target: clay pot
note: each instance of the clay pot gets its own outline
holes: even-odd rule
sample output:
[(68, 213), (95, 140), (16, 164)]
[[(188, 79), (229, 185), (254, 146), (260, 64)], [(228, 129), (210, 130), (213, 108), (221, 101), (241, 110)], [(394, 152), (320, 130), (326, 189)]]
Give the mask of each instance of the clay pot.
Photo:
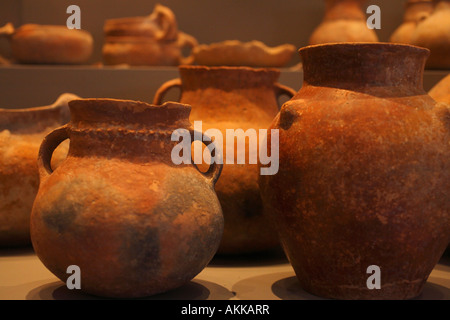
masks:
[(450, 74), (449, 74), (440, 81), (429, 91), (429, 95), (434, 99), (439, 102), (446, 103), (450, 105)]
[(390, 38), (390, 42), (396, 43), (407, 44), (412, 44), (412, 37), (418, 23), (425, 19), (433, 12), (434, 8), (432, 0), (408, 0), (405, 5), (405, 11), (403, 21), (401, 25), (394, 31)]
[(362, 7), (366, 0), (325, 0), (326, 5), (324, 18), (320, 25), (313, 32), (309, 40), (310, 45), (341, 42), (378, 42), (378, 37), (375, 31), (368, 28), (367, 25), (367, 17)]
[(85, 30), (69, 29), (66, 26), (50, 25), (26, 24), (15, 30), (12, 24), (9, 23), (0, 29), (0, 36), (7, 36), (10, 40), (12, 57), (14, 62), (24, 64), (61, 64), (74, 65), (86, 63), (91, 57), (93, 50), (93, 39), (91, 34)]
[[(181, 88), (180, 102), (192, 105), (191, 122), (202, 121), (202, 130), (217, 129), (222, 133), (224, 160), (227, 156), (229, 143), (226, 138), (226, 129), (234, 130), (241, 129), (245, 132), (250, 129), (255, 129), (259, 141), (259, 129), (267, 129), (279, 109), (276, 97), (285, 94), (291, 97), (295, 92), (291, 89), (277, 83), (280, 71), (273, 69), (254, 69), (246, 67), (223, 67), (179, 66), (180, 78), (168, 82), (162, 85), (155, 95), (154, 104), (161, 104), (167, 92), (172, 88), (176, 87)], [(250, 164), (249, 151), (249, 139), (245, 140), (245, 164), (238, 164), (238, 151), (235, 150), (233, 163), (225, 161), (223, 172), (220, 180), (216, 186), (216, 191), (222, 207), (225, 221), (224, 233), (218, 254), (236, 254), (262, 251), (277, 247), (279, 243), (277, 236), (263, 214), (261, 198), (259, 193), (258, 180), (259, 172), (257, 164)]]
[[(406, 299), (418, 296), (450, 240), (450, 148), (450, 106), (436, 103), (423, 89), (423, 68), (429, 51), (418, 47), (380, 43), (376, 44), (336, 44), (313, 46), (301, 49), (304, 72), (304, 85), (295, 97), (284, 105), (270, 128), (279, 130), (279, 171), (276, 176), (260, 176), (261, 193), (266, 207), (278, 229), (282, 244), (302, 287), (314, 295), (335, 299)], [(379, 266), (381, 289), (369, 289), (367, 283), (376, 284), (369, 266)]]
[(296, 47), (290, 44), (285, 44), (274, 47), (269, 47), (260, 41), (243, 42), (236, 40), (222, 41), (224, 42), (213, 43), (209, 45), (199, 45), (193, 50), (194, 62), (199, 65), (208, 66), (246, 66), (259, 68), (263, 67), (270, 68), (280, 68), (286, 66), (292, 59), (296, 51)]
[[(0, 247), (25, 246), (31, 244), (30, 237), (30, 216), (33, 203), (38, 190), (39, 180), (38, 168), (36, 163), (39, 147), (46, 134), (69, 121), (68, 101), (79, 98), (71, 94), (62, 94), (53, 105), (24, 109), (0, 109)], [(65, 157), (67, 153), (67, 145), (63, 145), (56, 151), (53, 165), (57, 166)]]
[[(172, 103), (157, 107), (140, 102), (104, 99), (75, 100), (69, 104), (72, 118), (69, 124), (53, 131), (45, 139), (39, 151), (40, 188), (33, 207), (31, 222), (31, 234), (33, 246), (37, 255), (46, 267), (65, 283), (69, 275), (66, 271), (69, 265), (79, 266), (81, 273), (81, 291), (102, 297), (129, 298), (143, 297), (167, 291), (184, 285), (197, 275), (209, 262), (217, 250), (223, 230), (223, 218), (220, 205), (213, 188), (221, 172), (221, 164), (212, 164), (208, 172), (202, 173), (192, 164), (175, 165), (171, 158), (171, 152), (178, 142), (171, 142), (172, 133), (179, 128), (193, 135), (189, 119), (190, 106)], [(50, 160), (53, 149), (64, 139), (71, 139), (68, 157), (54, 172), (51, 168)]]
[(106, 65), (113, 65), (124, 64), (132, 66), (177, 66), (181, 64), (191, 64), (194, 58), (191, 54), (185, 58), (185, 51), (190, 51), (197, 46), (198, 42), (194, 37), (185, 33), (178, 31), (176, 19), (172, 11), (168, 8), (158, 4), (150, 15), (146, 17), (133, 17), (107, 20), (104, 26), (105, 42), (102, 49), (103, 61)]
[(426, 19), (419, 23), (413, 35), (411, 44), (430, 49), (431, 53), (426, 65), (426, 68), (431, 69), (450, 69), (450, 0), (434, 0), (435, 9), (431, 15)]

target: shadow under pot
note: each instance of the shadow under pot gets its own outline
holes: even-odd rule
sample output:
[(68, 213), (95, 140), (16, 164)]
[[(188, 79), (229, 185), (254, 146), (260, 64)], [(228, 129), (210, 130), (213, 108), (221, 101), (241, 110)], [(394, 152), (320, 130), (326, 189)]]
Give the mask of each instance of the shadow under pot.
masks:
[[(168, 291), (186, 284), (205, 268), (216, 252), (223, 232), (223, 218), (221, 208), (213, 187), (220, 176), (222, 165), (212, 164), (206, 173), (202, 173), (192, 164), (175, 165), (170, 154), (178, 143), (170, 140), (175, 129), (195, 139), (189, 120), (190, 106), (172, 103), (154, 106), (140, 102), (108, 99), (85, 99), (70, 102), (71, 119), (70, 123), (50, 133), (43, 142), (39, 152), (40, 188), (33, 207), (31, 222), (31, 235), (33, 246), (39, 258), (48, 269), (64, 282), (68, 278), (67, 267), (75, 264), (81, 270), (81, 289), (86, 293), (98, 296), (118, 298), (138, 298)], [(50, 161), (53, 149), (65, 139), (71, 140), (67, 159), (55, 170), (51, 170)]]
[[(68, 122), (70, 117), (69, 112), (68, 101), (80, 98), (71, 94), (62, 94), (52, 105), (23, 109), (0, 109), (0, 247), (27, 246), (31, 244), (30, 237), (30, 216), (34, 200), (38, 191), (39, 181), (38, 167), (36, 162), (40, 145), (45, 136), (54, 129)], [(65, 143), (59, 147), (53, 160), (53, 165), (57, 166), (66, 157), (68, 147)]]
[[(216, 191), (222, 207), (225, 221), (224, 233), (218, 254), (241, 254), (264, 251), (278, 247), (279, 243), (277, 235), (264, 214), (258, 184), (258, 177), (261, 173), (257, 164), (261, 151), (258, 144), (264, 137), (260, 135), (260, 130), (266, 131), (279, 109), (278, 100), (283, 94), (290, 98), (296, 93), (295, 91), (278, 83), (279, 71), (275, 69), (240, 67), (179, 66), (180, 78), (172, 80), (162, 85), (155, 95), (154, 104), (161, 104), (173, 87), (181, 90), (180, 102), (192, 105), (192, 110), (190, 118), (192, 123), (201, 122), (202, 129), (207, 133), (211, 130), (219, 130), (218, 134), (209, 134), (215, 138), (223, 148), (224, 169), (220, 179), (216, 186)], [(193, 158), (202, 160), (201, 151), (196, 151), (194, 146)], [(272, 167), (276, 172), (277, 159), (271, 159)]]
[(279, 173), (274, 176), (260, 176), (260, 185), (264, 203), (277, 227), (282, 244), (302, 287), (308, 292), (321, 297), (337, 299), (407, 299), (419, 296), (428, 277), (440, 259), (450, 240), (450, 110), (448, 105), (436, 103), (423, 89), (423, 69), (429, 53), (427, 49), (405, 45), (367, 44), (336, 44), (312, 46), (300, 49), (304, 68), (304, 84), (298, 94), (283, 106), (271, 127), (279, 130)]

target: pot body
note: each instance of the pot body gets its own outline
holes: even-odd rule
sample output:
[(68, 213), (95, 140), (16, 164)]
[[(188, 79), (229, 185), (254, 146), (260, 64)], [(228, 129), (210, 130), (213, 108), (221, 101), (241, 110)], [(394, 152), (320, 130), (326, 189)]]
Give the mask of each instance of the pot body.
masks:
[(405, 6), (405, 11), (404, 18), (402, 23), (393, 33), (390, 38), (390, 42), (396, 43), (407, 44), (412, 44), (412, 40), (413, 34), (418, 24), (429, 16), (433, 12), (434, 8), (433, 1), (431, 0), (408, 0)]
[[(279, 110), (277, 97), (282, 94), (287, 94), (290, 98), (296, 92), (276, 83), (280, 73), (274, 69), (256, 69), (245, 67), (222, 67), (180, 66), (179, 70), (181, 78), (164, 84), (156, 93), (154, 104), (160, 104), (169, 89), (176, 86), (181, 88), (180, 102), (192, 105), (191, 122), (201, 121), (203, 130), (207, 133), (209, 129), (216, 129), (220, 131), (223, 138), (223, 150), (224, 168), (220, 179), (216, 186), (216, 191), (222, 207), (225, 221), (224, 234), (218, 253), (223, 254), (236, 254), (263, 251), (278, 246), (278, 239), (263, 213), (258, 184), (259, 171), (257, 162), (250, 163), (250, 139), (244, 139), (245, 150), (237, 148), (238, 143), (231, 138), (227, 140), (227, 130), (235, 130), (242, 129), (244, 133), (254, 130), (255, 136), (259, 140), (259, 129), (266, 130)], [(235, 155), (231, 161), (226, 159), (232, 147)], [(245, 154), (245, 162), (238, 165), (238, 159)]]
[(325, 0), (326, 5), (324, 18), (320, 25), (314, 30), (309, 40), (309, 44), (311, 45), (340, 42), (378, 42), (378, 37), (374, 30), (368, 29), (366, 21), (366, 16), (362, 8), (364, 0)]
[[(41, 184), (33, 208), (31, 223), (31, 233), (33, 246), (38, 256), (47, 268), (64, 282), (69, 276), (66, 272), (69, 265), (77, 265), (81, 271), (81, 287), (84, 292), (98, 296), (124, 298), (144, 297), (164, 292), (184, 285), (201, 272), (215, 254), (221, 238), (223, 227), (223, 218), (219, 202), (214, 191), (214, 185), (220, 174), (220, 166), (214, 165), (210, 174), (202, 174), (192, 165), (173, 165), (170, 154), (175, 143), (171, 141), (172, 131), (181, 128), (191, 131), (188, 119), (190, 107), (171, 103), (158, 108), (142, 103), (127, 101), (92, 99), (71, 102), (72, 121), (68, 125), (57, 130), (48, 136), (41, 147), (40, 158)], [(71, 141), (68, 158), (53, 172), (48, 164), (52, 148), (67, 137)]]
[[(36, 162), (40, 145), (45, 136), (54, 129), (68, 122), (69, 120), (68, 102), (79, 97), (71, 94), (63, 94), (54, 104), (49, 106), (24, 109), (0, 109), (0, 247), (30, 245), (30, 216), (33, 203), (38, 190), (39, 180), (38, 166)], [(57, 166), (66, 157), (68, 145), (64, 144), (55, 153), (53, 165)]]
[(450, 35), (448, 31), (450, 28), (450, 1), (446, 0), (434, 0), (435, 6), (433, 13), (426, 19), (419, 23), (413, 35), (412, 42), (411, 44), (430, 49), (431, 53), (426, 65), (427, 69), (450, 69)]
[[(264, 203), (277, 226), (284, 249), (303, 288), (313, 294), (333, 299), (408, 299), (419, 295), (429, 275), (441, 257), (450, 239), (450, 148), (450, 111), (448, 105), (438, 104), (423, 91), (422, 78), (427, 50), (410, 46), (382, 44), (337, 44), (307, 47), (301, 50), (305, 75), (304, 86), (292, 100), (284, 105), (271, 127), (279, 130), (280, 156), (280, 170), (276, 176), (260, 176), (260, 185)], [(371, 265), (381, 268), (381, 289), (370, 290), (368, 284)]]

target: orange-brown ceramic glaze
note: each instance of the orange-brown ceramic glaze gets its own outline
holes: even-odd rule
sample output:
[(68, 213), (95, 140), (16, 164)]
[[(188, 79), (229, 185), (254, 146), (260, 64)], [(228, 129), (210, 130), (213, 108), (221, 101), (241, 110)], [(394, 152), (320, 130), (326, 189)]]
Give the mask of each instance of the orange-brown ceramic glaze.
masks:
[[(301, 50), (304, 67), (304, 86), (293, 99), (285, 104), (270, 128), (279, 129), (280, 155), (280, 170), (276, 176), (260, 176), (260, 185), (265, 205), (276, 224), (286, 253), (303, 288), (313, 294), (333, 299), (407, 299), (419, 296), (429, 275), (441, 257), (450, 240), (450, 106), (437, 103), (424, 92), (422, 85), (423, 70), (429, 50), (418, 47), (388, 44), (332, 44), (307, 47)], [(370, 290), (367, 285), (370, 275), (366, 271), (372, 264), (381, 268), (381, 289)]]
[[(202, 271), (216, 253), (223, 231), (223, 218), (220, 205), (214, 190), (214, 185), (220, 174), (221, 166), (213, 165), (211, 173), (203, 174), (191, 164), (175, 166), (171, 158), (172, 149), (178, 142), (171, 142), (172, 131), (181, 128), (190, 130), (189, 116), (190, 106), (170, 103), (157, 107), (138, 102), (128, 101), (91, 99), (74, 101), (70, 104), (72, 119), (69, 125), (53, 132), (43, 144), (40, 155), (41, 181), (39, 192), (33, 208), (31, 228), (32, 241), (37, 254), (46, 267), (63, 281), (69, 276), (66, 272), (68, 266), (75, 265), (81, 267), (81, 289), (90, 294), (107, 297), (132, 298), (148, 296), (167, 291), (184, 285)], [(68, 158), (53, 173), (47, 163), (54, 145), (68, 137), (71, 143)]]

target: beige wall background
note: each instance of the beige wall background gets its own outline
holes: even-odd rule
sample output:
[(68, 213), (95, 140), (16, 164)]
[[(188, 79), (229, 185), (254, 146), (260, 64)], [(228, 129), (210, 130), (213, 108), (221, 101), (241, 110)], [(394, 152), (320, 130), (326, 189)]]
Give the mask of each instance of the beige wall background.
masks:
[[(103, 41), (103, 24), (106, 19), (122, 17), (143, 16), (150, 14), (157, 2), (172, 9), (177, 18), (179, 29), (194, 36), (201, 44), (233, 39), (244, 41), (259, 40), (270, 46), (274, 46), (286, 43), (294, 44), (299, 48), (307, 44), (309, 36), (322, 19), (324, 10), (324, 0), (162, 0), (158, 1), (150, 0), (0, 0), (0, 25), (10, 21), (17, 26), (27, 23), (50, 24), (56, 24), (65, 25), (68, 15), (65, 11), (69, 5), (75, 4), (81, 7), (82, 28), (91, 32), (95, 40), (95, 53), (91, 62), (101, 61), (101, 49)], [(382, 29), (377, 31), (381, 41), (387, 41), (390, 35), (401, 22), (403, 16), (404, 0), (367, 0), (367, 6), (375, 4), (380, 6), (382, 14)], [(3, 42), (0, 47), (3, 52), (8, 48)]]

